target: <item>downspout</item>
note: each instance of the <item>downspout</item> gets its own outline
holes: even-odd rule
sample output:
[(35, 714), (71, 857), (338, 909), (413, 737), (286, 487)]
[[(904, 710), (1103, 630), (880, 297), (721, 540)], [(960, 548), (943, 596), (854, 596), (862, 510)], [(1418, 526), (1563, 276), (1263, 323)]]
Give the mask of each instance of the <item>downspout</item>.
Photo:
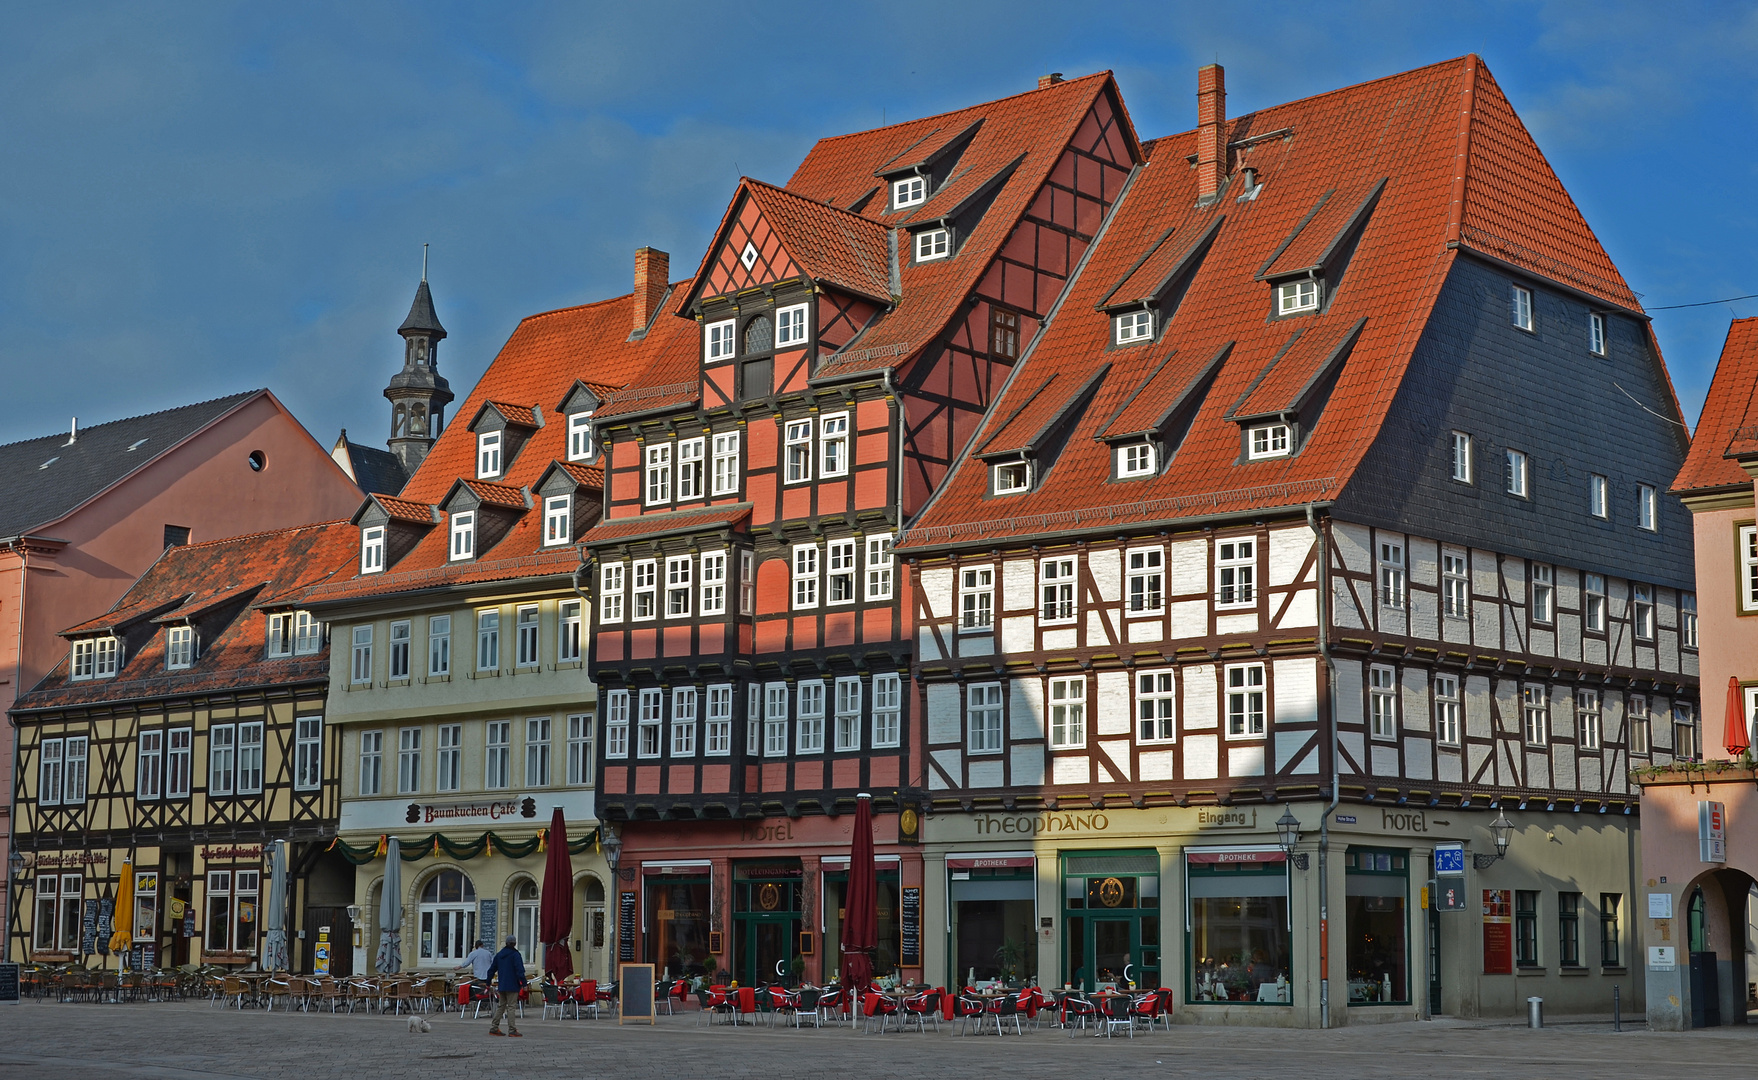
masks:
[(1326, 535), (1317, 518), (1313, 504), (1309, 503), (1306, 508), (1307, 524), (1314, 534), (1317, 551), (1318, 583), (1316, 611), (1317, 621), (1316, 640), (1326, 673), (1326, 699), (1329, 715), (1329, 759), (1331, 775), (1331, 795), (1321, 819), (1318, 857), (1320, 932), (1320, 1009), (1321, 1029), (1330, 1028), (1328, 966), (1328, 825), (1340, 800), (1338, 731), (1335, 710), (1336, 672), (1327, 637), (1330, 588)]

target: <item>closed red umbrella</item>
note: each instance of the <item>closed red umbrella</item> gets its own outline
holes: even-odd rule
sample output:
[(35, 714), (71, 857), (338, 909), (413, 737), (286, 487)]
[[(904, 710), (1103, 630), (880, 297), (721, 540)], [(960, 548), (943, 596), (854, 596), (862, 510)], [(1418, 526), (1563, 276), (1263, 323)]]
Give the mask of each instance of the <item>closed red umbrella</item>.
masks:
[(573, 917), (572, 911), (573, 877), (565, 824), (562, 809), (555, 807), (548, 835), (548, 845), (539, 908), (539, 938), (546, 946), (543, 956), (543, 967), (547, 976), (558, 981), (571, 975), (573, 970), (569, 940), (571, 936)]
[(1748, 725), (1748, 719), (1745, 715), (1740, 684), (1737, 677), (1730, 676), (1729, 680), (1725, 718), (1725, 745), (1729, 754), (1736, 757), (1750, 748)]
[(858, 795), (840, 943), (843, 955), (842, 979), (846, 994), (858, 994), (870, 982), (873, 974), (873, 956), (877, 946), (877, 887), (874, 854), (870, 795), (863, 793)]

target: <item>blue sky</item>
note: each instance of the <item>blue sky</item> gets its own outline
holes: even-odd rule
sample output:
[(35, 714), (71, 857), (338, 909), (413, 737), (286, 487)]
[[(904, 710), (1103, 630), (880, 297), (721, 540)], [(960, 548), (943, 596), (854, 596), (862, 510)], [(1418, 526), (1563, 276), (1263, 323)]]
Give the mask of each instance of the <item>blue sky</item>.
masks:
[[(401, 359), (394, 331), (407, 309), (428, 241), (436, 306), (449, 331), (440, 366), (462, 398), (523, 315), (629, 291), (633, 249), (647, 243), (670, 251), (679, 276), (694, 268), (740, 173), (782, 183), (815, 139), (984, 101), (1031, 87), (1040, 73), (1113, 70), (1144, 138), (1193, 127), (1196, 67), (1224, 63), (1233, 115), (1473, 51), (1481, 53), (1627, 278), (1651, 308), (1758, 292), (1758, 5), (1717, 3), (1334, 3), (1322, 5), (975, 3), (912, 0), (828, 5), (519, 3), (11, 3), (0, 21), (0, 442), (53, 432), (77, 414), (85, 424), (269, 385), (327, 447), (343, 425), (356, 440), (382, 444), (390, 422), (380, 391)], [(1653, 314), (1687, 420), (1695, 422), (1730, 316), (1758, 315), (1758, 299)]]

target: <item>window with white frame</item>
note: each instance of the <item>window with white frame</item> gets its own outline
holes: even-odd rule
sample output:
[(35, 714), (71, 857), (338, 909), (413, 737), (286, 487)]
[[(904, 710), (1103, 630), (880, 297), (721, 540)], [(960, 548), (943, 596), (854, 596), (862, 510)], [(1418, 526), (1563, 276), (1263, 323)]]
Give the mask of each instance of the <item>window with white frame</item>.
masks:
[(671, 443), (663, 443), (647, 446), (645, 450), (645, 501), (647, 505), (665, 504), (671, 502)]
[(840, 413), (821, 417), (820, 422), (820, 440), (819, 449), (821, 478), (846, 475), (849, 467), (849, 413)]
[(797, 694), (797, 720), (796, 753), (822, 753), (824, 748), (825, 718), (825, 683), (821, 680), (807, 680), (799, 683)]
[(808, 420), (789, 421), (784, 427), (785, 447), (785, 483), (805, 482), (811, 479), (812, 441), (812, 422)]
[(573, 538), (571, 523), (571, 496), (564, 494), (544, 497), (544, 537), (543, 542), (545, 546), (555, 546), (569, 544)]
[(317, 653), (323, 644), (322, 622), (314, 618), (310, 612), (301, 610), (294, 614), (294, 654), (299, 655), (309, 655)]
[(915, 261), (919, 263), (947, 257), (950, 250), (950, 230), (943, 228), (922, 231), (914, 235)]
[(740, 437), (738, 431), (714, 435), (712, 461), (712, 495), (737, 495), (740, 485), (740, 460), (739, 455)]
[(192, 781), (193, 732), (191, 728), (173, 728), (166, 731), (165, 790), (165, 798), (178, 799), (188, 798), (191, 793)]
[(1129, 615), (1157, 615), (1163, 610), (1164, 551), (1159, 547), (1127, 550), (1126, 555), (1128, 593), (1126, 600)]
[(1640, 529), (1652, 532), (1658, 529), (1657, 489), (1653, 485), (1637, 484), (1637, 524)]
[(729, 756), (731, 751), (733, 689), (730, 684), (718, 684), (707, 687), (707, 702), (704, 738), (704, 756)]
[(578, 600), (559, 602), (558, 607), (558, 640), (557, 663), (577, 662), (581, 659), (581, 641), (583, 618), (583, 602)]
[(839, 752), (858, 750), (861, 744), (862, 685), (859, 677), (839, 677), (835, 683), (834, 722), (833, 749)]
[(637, 702), (637, 756), (643, 758), (654, 758), (660, 756), (662, 741), (663, 703), (663, 691), (657, 688), (646, 688), (639, 691)]
[(1265, 735), (1266, 721), (1266, 667), (1261, 663), (1228, 666), (1225, 670), (1225, 694), (1227, 734), (1229, 738), (1260, 738)]
[(831, 605), (853, 603), (857, 598), (858, 569), (856, 564), (858, 547), (858, 541), (851, 539), (831, 541), (826, 545), (826, 602)]
[(1002, 691), (999, 683), (971, 684), (967, 690), (968, 751), (973, 754), (1001, 753), (1002, 747)]
[(256, 916), (260, 894), (260, 872), (239, 870), (235, 871), (208, 871), (207, 876), (207, 915), (204, 950), (211, 953), (251, 953), (255, 952), (258, 923)]
[(693, 571), (693, 557), (689, 555), (669, 556), (666, 561), (666, 617), (688, 617), (691, 612), (691, 603), (694, 590)]
[(1592, 633), (1604, 633), (1607, 629), (1607, 593), (1605, 576), (1595, 573), (1586, 573), (1584, 577), (1583, 590), (1583, 629)]
[(763, 752), (766, 757), (786, 756), (788, 737), (788, 686), (784, 683), (767, 683), (764, 688), (763, 733)]
[(371, 625), (355, 626), (352, 631), (351, 670), (351, 683), (356, 685), (369, 684), (372, 680), (372, 651), (373, 629)]
[(814, 545), (799, 545), (794, 547), (792, 561), (793, 609), (815, 608), (818, 604), (820, 576), (818, 547)]
[(694, 756), (696, 751), (698, 692), (695, 687), (677, 687), (672, 690), (672, 726), (671, 757), (678, 758)]
[[(210, 797), (231, 795), (235, 789), (237, 764), (236, 727), (230, 724), (211, 726), (208, 733), (210, 759), (207, 784), (207, 793)], [(378, 794), (377, 779), (372, 780), (372, 791), (364, 790), (368, 783), (365, 754), (366, 735), (373, 733), (364, 733), (362, 737), (362, 794)]]
[(385, 554), (385, 529), (381, 526), (373, 526), (361, 529), (361, 558), (360, 569), (361, 573), (375, 573), (384, 570)]
[(1455, 746), (1459, 744), (1459, 727), (1461, 704), (1459, 680), (1453, 675), (1435, 675), (1434, 682), (1436, 738), (1441, 745)]
[(484, 479), (498, 476), (502, 470), (502, 433), (498, 431), (478, 433), (477, 462), (477, 479)]
[(405, 619), (390, 623), (388, 666), (388, 678), (394, 680), (407, 680), (410, 676), (410, 651), (412, 630), (411, 623)]
[(137, 776), (136, 797), (140, 800), (157, 800), (163, 795), (163, 771), (164, 732), (161, 728), (139, 732), (137, 754)]
[(630, 705), (628, 690), (612, 690), (607, 693), (605, 699), (606, 721), (605, 754), (607, 758), (623, 759), (628, 755)]
[(88, 773), (88, 736), (68, 736), (63, 739), (63, 766), (60, 805), (82, 805), (86, 800)]
[(993, 603), (994, 567), (975, 567), (959, 569), (960, 629), (968, 631), (987, 631), (993, 628)]
[(636, 560), (632, 565), (632, 618), (637, 621), (647, 621), (655, 618), (657, 614), (657, 560)]
[(155, 942), (160, 932), (157, 924), (158, 902), (158, 874), (151, 872), (141, 872), (135, 877), (133, 903), (132, 937), (135, 942)]
[(1505, 454), (1505, 489), (1508, 494), (1523, 498), (1527, 497), (1529, 492), (1528, 457), (1523, 451), (1508, 449)]
[(1176, 688), (1174, 670), (1166, 670), (1138, 672), (1136, 676), (1137, 736), (1139, 741), (1145, 743), (1170, 742), (1176, 737)]
[(1369, 665), (1369, 678), (1371, 735), (1380, 739), (1395, 739), (1397, 735), (1397, 694), (1396, 673), (1392, 667), (1383, 665)]
[(1577, 689), (1575, 695), (1578, 747), (1584, 751), (1596, 751), (1601, 749), (1601, 729), (1602, 725), (1601, 700), (1599, 691), (1592, 689)]
[(727, 552), (704, 553), (701, 557), (700, 613), (705, 616), (725, 614), (726, 608)]
[(594, 778), (593, 739), (594, 717), (589, 713), (571, 715), (567, 718), (566, 783), (574, 786), (591, 784)]
[(239, 795), (261, 794), (263, 783), (264, 723), (260, 721), (242, 722), (237, 726), (238, 758), (237, 791)]
[(746, 756), (755, 757), (761, 753), (764, 724), (765, 692), (762, 683), (751, 683), (748, 687), (746, 723)]
[(292, 615), (288, 613), (273, 613), (267, 616), (267, 640), (264, 653), (268, 657), (282, 657), (292, 655), (292, 636), (293, 624)]
[(195, 658), (195, 636), (193, 626), (168, 626), (165, 631), (166, 645), (166, 669), (186, 669), (192, 666)]
[(1603, 356), (1607, 355), (1606, 317), (1599, 313), (1589, 313), (1589, 349), (1594, 355)]
[(1281, 423), (1252, 426), (1248, 432), (1248, 458), (1254, 460), (1287, 456), (1290, 449), (1290, 433), (1288, 425)]
[(1254, 539), (1220, 541), (1216, 546), (1217, 588), (1216, 607), (1243, 607), (1255, 605), (1257, 598), (1255, 586), (1256, 548)]
[(1518, 328), (1529, 331), (1534, 330), (1533, 294), (1530, 290), (1514, 284), (1511, 288), (1510, 302), (1512, 323)]
[(1083, 675), (1069, 678), (1054, 678), (1049, 681), (1050, 715), (1050, 745), (1052, 749), (1080, 749), (1086, 746), (1086, 680)]
[(600, 594), (599, 599), (600, 608), (599, 615), (601, 622), (608, 624), (622, 622), (624, 606), (625, 566), (620, 563), (606, 563), (601, 568)]
[(1628, 743), (1629, 753), (1633, 755), (1647, 755), (1651, 753), (1651, 720), (1649, 711), (1648, 698), (1644, 695), (1631, 695), (1628, 699), (1626, 709), (1629, 730)]
[(450, 539), (449, 560), (458, 561), (471, 559), (474, 554), (474, 519), (475, 515), (473, 511), (458, 511), (450, 515)]
[(750, 615), (754, 613), (755, 578), (754, 563), (754, 552), (749, 549), (742, 549), (739, 553), (739, 615)]
[(990, 469), (993, 494), (1000, 495), (1024, 492), (1030, 489), (1031, 473), (1030, 463), (1024, 460), (1009, 461), (993, 463)]
[(1555, 608), (1554, 567), (1548, 565), (1533, 563), (1531, 567), (1531, 620), (1536, 623), (1550, 623), (1554, 621)]
[(894, 209), (900, 209), (921, 204), (926, 200), (926, 178), (919, 176), (910, 176), (892, 182), (892, 204)]
[(866, 596), (867, 601), (890, 600), (893, 594), (893, 557), (892, 553), (893, 537), (889, 534), (867, 537), (865, 542)]
[(593, 414), (589, 412), (578, 412), (567, 415), (568, 448), (567, 455), (570, 461), (589, 460), (593, 455), (592, 420)]
[(1699, 647), (1697, 600), (1695, 593), (1681, 593), (1679, 601), (1679, 635), (1681, 647), (1694, 649)]
[(1463, 553), (1442, 552), (1442, 599), (1444, 616), (1456, 618), (1469, 618), (1470, 583), (1467, 556)]
[(43, 739), (39, 747), (39, 770), (37, 800), (38, 806), (55, 806), (61, 803), (63, 767), (63, 738)]
[(1117, 475), (1121, 478), (1133, 478), (1153, 475), (1156, 470), (1156, 459), (1155, 448), (1151, 443), (1132, 443), (1116, 449), (1116, 463)]
[(705, 440), (701, 438), (679, 441), (677, 448), (677, 500), (698, 500), (703, 495), (703, 484)]
[(726, 320), (706, 325), (704, 333), (705, 349), (705, 360), (709, 363), (730, 359), (735, 355), (736, 320)]
[(1403, 542), (1379, 541), (1380, 601), (1383, 606), (1394, 608), (1403, 608), (1406, 599), (1405, 552)]
[(1451, 476), (1453, 480), (1461, 483), (1470, 484), (1474, 483), (1473, 456), (1473, 440), (1470, 434), (1454, 430), (1451, 434)]
[(1522, 702), (1525, 742), (1530, 746), (1544, 746), (1549, 742), (1549, 717), (1547, 688), (1541, 684), (1526, 684), (1522, 691)]
[(38, 873), (34, 879), (35, 917), (31, 942), (33, 950), (75, 953), (80, 947), (82, 924), (83, 875), (78, 873), (68, 874)]
[[(377, 796), (382, 792), (383, 776), (383, 731), (379, 730), (361, 731), (360, 745), (359, 794), (363, 796)], [(210, 792), (213, 785), (210, 779)]]
[(452, 620), (450, 615), (436, 615), (429, 618), (428, 637), (428, 676), (433, 677), (449, 676), (450, 664), (451, 626)]
[(95, 650), (95, 639), (80, 639), (74, 641), (71, 647), (70, 672), (70, 680), (79, 681), (93, 679)]
[(807, 305), (799, 304), (778, 309), (776, 313), (776, 348), (784, 348), (805, 344), (807, 337)]
[(1606, 476), (1598, 474), (1589, 474), (1589, 511), (1592, 516), (1604, 520), (1609, 520), (1609, 481)]
[(477, 672), (497, 672), (500, 667), (499, 655), (500, 633), (500, 609), (488, 609), (477, 612), (477, 637), (476, 668)]
[(1746, 613), (1758, 612), (1758, 526), (1746, 525), (1738, 527), (1739, 594), (1739, 608)]
[(1285, 315), (1316, 310), (1320, 301), (1320, 289), (1318, 281), (1311, 279), (1282, 283), (1277, 290), (1278, 314)]
[(873, 676), (872, 694), (873, 698), (873, 731), (872, 744), (874, 748), (897, 747), (900, 743), (902, 701), (901, 676), (894, 673), (881, 673)]
[(1702, 759), (1701, 740), (1695, 709), (1688, 703), (1676, 701), (1673, 704), (1674, 758), (1697, 762)]
[(461, 724), (440, 724), (437, 729), (436, 750), (436, 771), (435, 792), (453, 792), (461, 789), (462, 740), (463, 728)]
[(1076, 617), (1075, 587), (1076, 583), (1076, 561), (1072, 558), (1051, 558), (1041, 561), (1039, 571), (1039, 580), (1041, 604), (1039, 610), (1041, 623), (1056, 623), (1073, 621)]
[(404, 727), (399, 729), (398, 790), (400, 794), (416, 793), (420, 791), (422, 729), (418, 727)]
[(121, 662), (121, 653), (120, 640), (114, 636), (106, 636), (93, 639), (94, 650), (93, 673), (95, 678), (112, 678), (117, 675)]
[(516, 652), (516, 667), (536, 667), (540, 662), (540, 611), (538, 605), (520, 605), (515, 612)]
[(1117, 315), (1113, 318), (1114, 342), (1119, 345), (1129, 344), (1151, 339), (1153, 331), (1153, 313), (1146, 310), (1136, 310)]
[(525, 770), (524, 781), (526, 786), (548, 786), (551, 781), (551, 720), (547, 717), (530, 717), (526, 719), (525, 742)]
[(1642, 584), (1632, 584), (1632, 620), (1634, 637), (1639, 640), (1652, 641), (1655, 636), (1654, 586)]

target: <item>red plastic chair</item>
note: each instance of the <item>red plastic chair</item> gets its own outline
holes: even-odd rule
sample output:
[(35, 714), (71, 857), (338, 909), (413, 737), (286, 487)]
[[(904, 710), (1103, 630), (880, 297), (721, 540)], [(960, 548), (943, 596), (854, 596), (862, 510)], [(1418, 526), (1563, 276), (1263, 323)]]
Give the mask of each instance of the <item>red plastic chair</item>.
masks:
[(977, 1034), (981, 1034), (984, 1014), (984, 1003), (981, 998), (961, 996), (954, 997), (954, 1015), (960, 1022), (960, 1034), (967, 1034), (974, 1021)]
[(1077, 1026), (1084, 1030), (1088, 1021), (1098, 1019), (1097, 1005), (1076, 993), (1068, 993), (1061, 998), (1059, 1012), (1059, 1021), (1067, 1030), (1071, 1039)]
[(907, 999), (902, 1004), (902, 1012), (900, 1018), (900, 1030), (906, 1030), (911, 1023), (915, 1024), (921, 1032), (925, 1034), (925, 1022), (932, 1019), (938, 1032), (943, 993), (938, 987)]
[(898, 1012), (898, 1005), (896, 1001), (887, 996), (874, 991), (868, 991), (861, 1000), (862, 1011), (870, 1032), (872, 1023), (877, 1020), (879, 1032), (883, 1032), (889, 1017), (895, 1016)]
[[(741, 987), (736, 990), (736, 1012), (739, 1019), (749, 1016), (754, 1018), (757, 1012), (756, 990), (751, 987)], [(753, 1018), (750, 1023), (756, 1023)]]

